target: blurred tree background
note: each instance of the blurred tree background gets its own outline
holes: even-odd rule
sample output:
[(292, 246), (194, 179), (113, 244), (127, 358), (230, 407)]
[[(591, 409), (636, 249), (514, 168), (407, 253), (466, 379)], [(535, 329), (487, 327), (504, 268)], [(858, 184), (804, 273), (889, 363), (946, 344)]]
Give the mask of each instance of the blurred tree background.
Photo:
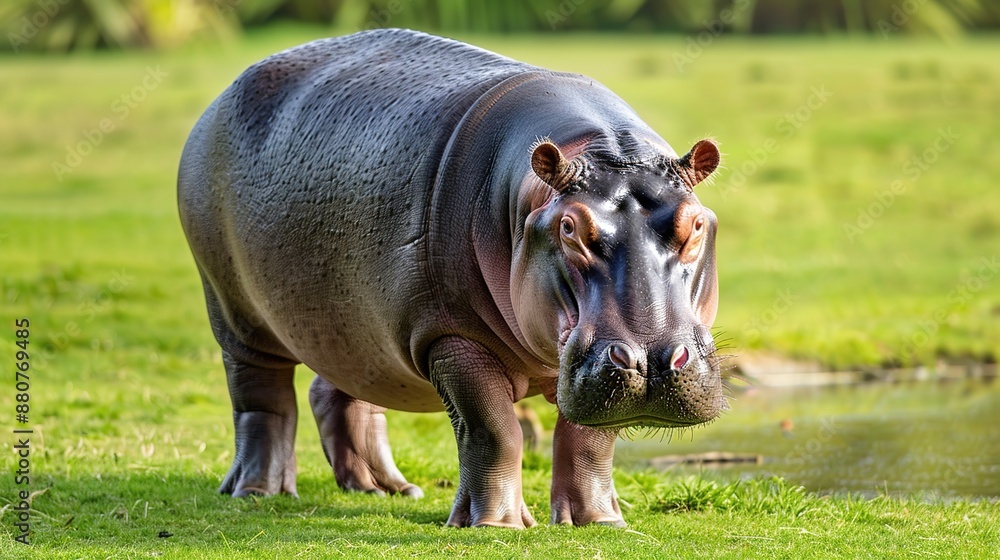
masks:
[(229, 38), (245, 29), (280, 21), (298, 21), (327, 26), (338, 32), (380, 27), (409, 27), (446, 32), (475, 32), (600, 31), (766, 34), (927, 34), (950, 38), (968, 32), (1000, 28), (1000, 0), (523, 0), (471, 2), (464, 0), (5, 0), (0, 6), (0, 24), (7, 39), (0, 48), (16, 51), (24, 50), (67, 51), (105, 48), (161, 48), (179, 44), (197, 37)]

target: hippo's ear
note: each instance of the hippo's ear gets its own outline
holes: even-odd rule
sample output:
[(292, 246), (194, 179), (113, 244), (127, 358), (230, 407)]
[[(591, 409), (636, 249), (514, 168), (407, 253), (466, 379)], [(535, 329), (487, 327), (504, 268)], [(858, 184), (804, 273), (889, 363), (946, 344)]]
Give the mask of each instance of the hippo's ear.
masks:
[(575, 167), (570, 160), (567, 160), (559, 148), (553, 143), (549, 141), (542, 141), (533, 147), (531, 158), (531, 166), (534, 173), (544, 182), (561, 193), (571, 187), (576, 178)]
[(718, 147), (713, 141), (705, 139), (696, 143), (689, 152), (682, 157), (677, 163), (677, 169), (682, 179), (689, 188), (693, 188), (712, 174), (720, 163), (720, 153)]

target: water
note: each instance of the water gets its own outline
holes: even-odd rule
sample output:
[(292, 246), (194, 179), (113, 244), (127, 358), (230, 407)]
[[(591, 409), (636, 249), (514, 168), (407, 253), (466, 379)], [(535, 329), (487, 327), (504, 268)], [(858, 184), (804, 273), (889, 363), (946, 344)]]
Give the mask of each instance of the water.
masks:
[(763, 464), (738, 464), (718, 467), (678, 466), (666, 467), (678, 472), (698, 472), (703, 469), (718, 469), (732, 477), (778, 475), (816, 492), (849, 492), (870, 495), (884, 493), (949, 498), (1000, 497), (1000, 383), (992, 379), (868, 384), (799, 388), (755, 388), (739, 392), (731, 402), (732, 411), (705, 428), (672, 434), (671, 440), (656, 438), (619, 442), (616, 457), (619, 466), (643, 468), (656, 456), (721, 451), (764, 456)]

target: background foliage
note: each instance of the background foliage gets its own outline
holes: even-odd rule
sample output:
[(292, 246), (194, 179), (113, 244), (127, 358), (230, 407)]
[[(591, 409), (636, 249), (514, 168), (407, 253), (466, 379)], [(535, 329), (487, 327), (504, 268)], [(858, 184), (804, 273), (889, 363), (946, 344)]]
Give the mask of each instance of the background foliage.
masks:
[(890, 33), (925, 34), (952, 37), (964, 32), (1000, 27), (1000, 3), (995, 0), (512, 0), (508, 2), (472, 2), (462, 0), (5, 0), (0, 6), (0, 20), (6, 39), (0, 48), (18, 51), (25, 49), (55, 51), (100, 48), (168, 47), (197, 36), (230, 37), (246, 28), (286, 20), (320, 24), (339, 31), (388, 26), (409, 27), (445, 32), (526, 32), (559, 30), (594, 31), (658, 31), (757, 34), (796, 34), (801, 33), (886, 35)]

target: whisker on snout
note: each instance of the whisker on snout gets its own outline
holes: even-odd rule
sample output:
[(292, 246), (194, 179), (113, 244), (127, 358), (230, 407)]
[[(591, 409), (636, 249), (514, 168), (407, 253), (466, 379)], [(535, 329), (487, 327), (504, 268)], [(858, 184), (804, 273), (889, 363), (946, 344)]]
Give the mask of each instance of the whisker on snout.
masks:
[(648, 427), (630, 426), (621, 428), (619, 432), (619, 436), (629, 441), (634, 441), (637, 439), (651, 439), (659, 435), (659, 443), (669, 444), (673, 442), (676, 437), (679, 441), (683, 440), (686, 436), (690, 436), (689, 441), (693, 441), (695, 432), (697, 430), (714, 423), (716, 419), (712, 419), (696, 425), (677, 427)]
[(738, 371), (735, 366), (729, 366), (723, 376), (724, 381), (735, 380), (743, 383), (747, 385), (753, 385), (752, 380), (744, 376), (740, 373), (733, 373), (734, 371)]
[(728, 361), (737, 356), (734, 354), (720, 354), (717, 352), (713, 352), (705, 357), (705, 358), (713, 369), (717, 369), (724, 380), (734, 376), (739, 375), (731, 372), (738, 370), (735, 365)]
[(710, 330), (714, 345), (716, 349), (723, 349), (730, 348), (733, 338), (728, 336), (726, 330), (720, 327), (716, 327)]

